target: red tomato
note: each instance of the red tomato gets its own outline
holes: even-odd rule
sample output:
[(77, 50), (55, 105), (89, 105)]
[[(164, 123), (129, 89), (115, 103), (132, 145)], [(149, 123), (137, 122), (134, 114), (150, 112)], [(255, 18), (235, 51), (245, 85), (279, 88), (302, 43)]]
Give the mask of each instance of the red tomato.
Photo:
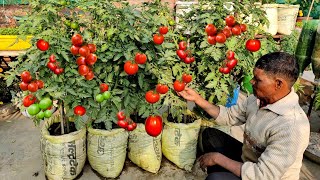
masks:
[(226, 54), (226, 58), (229, 60), (230, 60), (234, 59), (235, 55), (235, 53), (233, 51), (229, 50), (228, 50)]
[(32, 80), (32, 77), (29, 71), (25, 71), (21, 73), (21, 78), (23, 82), (28, 83)]
[(80, 47), (73, 45), (72, 45), (70, 49), (71, 53), (74, 55), (78, 55), (79, 53), (79, 51)]
[(58, 75), (63, 73), (64, 71), (64, 69), (62, 68), (57, 68), (54, 72)]
[(240, 24), (241, 32), (245, 32), (247, 29), (247, 28), (246, 24)]
[(178, 92), (183, 91), (185, 87), (185, 83), (178, 80), (176, 80), (173, 85), (174, 86), (174, 90)]
[(193, 57), (187, 57), (184, 59), (183, 60), (186, 64), (190, 64), (195, 61), (195, 58)]
[(164, 42), (164, 36), (161, 34), (154, 34), (153, 36), (153, 40), (155, 44), (160, 45)]
[(83, 39), (81, 35), (79, 34), (74, 34), (71, 39), (73, 45), (80, 47), (83, 43)]
[(53, 53), (51, 56), (50, 54), (49, 61), (50, 62), (55, 63), (56, 62), (55, 55)]
[(218, 33), (215, 39), (216, 41), (216, 42), (224, 44), (222, 43), (225, 43), (226, 39), (227, 38), (225, 34), (221, 33)]
[(41, 39), (37, 41), (37, 45), (36, 43), (38, 49), (42, 51), (45, 51), (49, 49), (49, 43), (46, 41), (42, 39)]
[(186, 83), (190, 83), (192, 80), (192, 75), (186, 74), (184, 73), (182, 76), (182, 81)]
[(94, 78), (94, 74), (93, 71), (90, 70), (85, 76), (85, 79), (88, 80), (92, 80)]
[(28, 89), (28, 85), (30, 84), (23, 82), (22, 81), (19, 85), (20, 89), (23, 91), (29, 90)]
[(179, 44), (179, 49), (185, 51), (187, 48), (187, 42), (185, 41), (180, 41)]
[(90, 54), (90, 50), (89, 50), (88, 46), (83, 46), (79, 48), (79, 52), (80, 56), (86, 57)]
[(167, 93), (169, 89), (167, 85), (159, 84), (156, 86), (156, 91), (161, 94), (166, 94)]
[(119, 111), (117, 114), (117, 116), (118, 120), (122, 120), (126, 119), (126, 117), (123, 111)]
[(241, 33), (241, 27), (239, 25), (235, 25), (232, 29), (232, 34), (235, 35), (240, 35)]
[(119, 120), (117, 123), (119, 127), (126, 129), (128, 126), (128, 122), (124, 120)]
[(87, 65), (91, 65), (91, 66), (95, 64), (97, 60), (97, 56), (95, 54), (89, 53), (89, 55), (87, 56), (85, 61)]
[(217, 31), (216, 27), (212, 24), (208, 24), (205, 29), (205, 33), (206, 32), (208, 36), (214, 36), (217, 32)]
[(44, 82), (41, 80), (36, 80), (36, 83), (39, 89), (42, 89), (44, 86)]
[(236, 66), (238, 61), (236, 60), (238, 59), (231, 59), (233, 60), (229, 60), (226, 65), (228, 68), (232, 69)]
[(160, 98), (160, 96), (158, 92), (153, 92), (155, 91), (152, 90), (148, 91), (145, 95), (145, 97), (146, 101), (152, 104), (158, 102)]
[(77, 58), (76, 62), (78, 66), (82, 65), (86, 65), (86, 58), (82, 56), (81, 56)]
[(48, 61), (47, 66), (48, 68), (53, 71), (56, 69), (57, 69), (57, 67), (55, 63), (49, 62)]
[(159, 33), (165, 35), (163, 34), (167, 34), (168, 30), (168, 27), (164, 26), (161, 26), (159, 29)]
[(129, 131), (133, 131), (137, 126), (138, 125), (134, 122), (132, 123), (127, 126), (127, 130)]
[(138, 71), (138, 65), (136, 64), (131, 63), (131, 61), (127, 61), (124, 65), (124, 71), (129, 75), (133, 75), (137, 73)]
[(227, 39), (228, 38), (232, 36), (232, 32), (227, 25), (222, 31), (222, 33), (226, 35)]
[(160, 134), (161, 134), (163, 126), (162, 118), (159, 116), (150, 116), (146, 119), (145, 124), (145, 129), (148, 135), (149, 134), (151, 136), (155, 137), (159, 135)]
[(261, 46), (260, 40), (254, 39), (249, 39), (246, 43), (246, 49), (252, 52), (255, 52), (259, 50)]
[(26, 107), (28, 107), (36, 102), (36, 100), (37, 100), (35, 96), (31, 94), (27, 95), (23, 100), (23, 105)]
[(80, 75), (84, 76), (88, 74), (90, 70), (88, 66), (86, 65), (81, 65), (78, 67), (78, 71)]
[(187, 56), (187, 52), (183, 50), (179, 49), (176, 51), (176, 52), (180, 59), (185, 59)]
[(100, 85), (100, 92), (102, 93), (106, 91), (108, 91), (109, 87), (107, 84), (103, 83), (101, 84)]
[(83, 116), (86, 112), (86, 110), (83, 106), (79, 105), (75, 107), (74, 110), (74, 114), (77, 115)]
[(145, 64), (147, 60), (147, 56), (146, 55), (142, 53), (143, 54), (137, 53), (135, 57), (135, 62), (138, 64)]
[(214, 45), (216, 44), (216, 36), (207, 36), (207, 40), (209, 44)]
[(31, 82), (28, 86), (28, 90), (31, 92), (36, 92), (38, 90), (38, 86), (36, 82)]
[(90, 53), (95, 53), (96, 51), (96, 46), (93, 44), (89, 44), (87, 45), (90, 51)]
[(228, 67), (220, 67), (219, 70), (221, 73), (226, 74), (230, 73), (231, 69)]
[(227, 26), (233, 27), (234, 26), (236, 22), (234, 16), (230, 15), (226, 17), (225, 20)]

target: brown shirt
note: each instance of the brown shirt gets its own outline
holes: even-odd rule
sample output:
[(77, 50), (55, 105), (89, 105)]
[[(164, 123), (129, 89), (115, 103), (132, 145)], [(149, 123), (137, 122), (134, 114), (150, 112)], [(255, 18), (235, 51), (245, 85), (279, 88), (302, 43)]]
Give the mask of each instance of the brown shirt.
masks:
[(229, 108), (220, 105), (220, 113), (216, 120), (218, 124), (231, 126), (245, 124), (242, 158), (244, 162), (241, 169), (241, 175), (242, 179), (259, 180), (275, 180), (279, 179), (294, 180), (298, 180), (304, 152), (308, 145), (309, 141), (310, 127), (308, 119), (298, 102), (298, 95), (292, 90), (288, 95), (274, 103), (261, 108), (259, 108), (259, 101), (254, 95), (250, 95), (245, 101)]

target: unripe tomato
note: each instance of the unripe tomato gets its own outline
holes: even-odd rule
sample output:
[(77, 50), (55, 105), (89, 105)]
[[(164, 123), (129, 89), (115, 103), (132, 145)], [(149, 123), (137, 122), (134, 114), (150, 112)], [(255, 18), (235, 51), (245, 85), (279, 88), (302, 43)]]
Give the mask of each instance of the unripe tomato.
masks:
[(161, 134), (163, 126), (162, 118), (159, 116), (150, 116), (146, 119), (145, 124), (145, 129), (148, 135), (149, 134), (151, 136), (155, 137)]
[(111, 96), (111, 92), (107, 91), (106, 91), (102, 94), (104, 99), (104, 100), (108, 100)]
[(86, 110), (83, 106), (79, 105), (75, 107), (74, 110), (74, 114), (76, 115), (83, 116), (86, 112)]
[(148, 91), (145, 95), (145, 97), (146, 101), (152, 104), (158, 102), (160, 98), (160, 96), (158, 92), (153, 92), (155, 91), (152, 90)]
[(28, 114), (33, 115), (31, 116), (38, 114), (40, 112), (40, 108), (38, 104), (34, 104), (30, 105), (27, 109)]
[(176, 80), (173, 85), (174, 86), (174, 90), (178, 92), (183, 91), (185, 88), (185, 83), (178, 80)]

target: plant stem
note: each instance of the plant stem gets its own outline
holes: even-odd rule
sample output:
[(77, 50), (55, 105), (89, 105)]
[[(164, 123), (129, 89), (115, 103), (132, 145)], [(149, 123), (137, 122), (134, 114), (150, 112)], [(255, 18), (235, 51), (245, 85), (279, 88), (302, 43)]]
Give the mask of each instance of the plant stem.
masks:
[(61, 135), (64, 135), (65, 134), (64, 129), (64, 120), (65, 122), (64, 117), (63, 103), (61, 100), (60, 107), (60, 112), (61, 118), (60, 116), (61, 120), (60, 122), (61, 126)]

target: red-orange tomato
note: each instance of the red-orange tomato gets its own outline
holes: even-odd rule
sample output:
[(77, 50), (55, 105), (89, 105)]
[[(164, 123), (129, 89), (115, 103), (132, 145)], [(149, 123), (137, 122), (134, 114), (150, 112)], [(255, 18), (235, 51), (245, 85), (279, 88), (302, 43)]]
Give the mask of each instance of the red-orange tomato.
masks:
[(183, 82), (188, 83), (190, 83), (192, 80), (192, 75), (188, 74), (185, 74), (185, 72), (182, 76), (182, 78)]
[(185, 88), (185, 83), (178, 80), (176, 80), (173, 85), (175, 91), (179, 92), (184, 90)]
[(261, 46), (260, 40), (256, 39), (249, 39), (246, 43), (246, 49), (252, 52), (255, 52), (259, 50)]
[(185, 41), (180, 41), (179, 44), (179, 49), (185, 51), (187, 48), (187, 42)]
[(92, 80), (94, 78), (94, 74), (93, 71), (90, 70), (85, 76), (85, 79), (88, 80)]
[(231, 59), (233, 60), (229, 60), (226, 65), (228, 68), (232, 69), (236, 66), (238, 61), (236, 60), (238, 59)]
[(50, 62), (55, 63), (56, 62), (55, 55), (53, 53), (51, 56), (50, 54), (49, 61)]
[(27, 95), (23, 100), (23, 105), (26, 107), (28, 107), (36, 102), (36, 100), (37, 100), (35, 96), (31, 94)]
[(28, 86), (29, 84), (25, 82), (21, 82), (19, 85), (20, 89), (23, 91), (24, 91), (28, 90)]
[(88, 74), (90, 70), (88, 66), (86, 65), (81, 65), (78, 67), (78, 71), (80, 75), (84, 76)]
[(155, 44), (160, 45), (164, 42), (164, 36), (161, 34), (157, 34), (153, 35), (153, 40)]
[(73, 45), (72, 45), (70, 49), (71, 54), (76, 55), (80, 54), (79, 53), (79, 51), (80, 47)]
[(89, 44), (87, 45), (90, 51), (90, 53), (95, 53), (96, 52), (96, 48), (95, 44)]
[(179, 58), (181, 59), (185, 59), (187, 56), (188, 55), (187, 52), (182, 50), (178, 49), (176, 52)]
[(117, 123), (119, 127), (126, 129), (128, 126), (128, 122), (125, 120), (119, 120)]
[(135, 60), (136, 63), (139, 64), (145, 64), (147, 60), (147, 56), (146, 55), (142, 53), (140, 54), (141, 53), (136, 53)]
[(28, 83), (32, 80), (32, 77), (29, 71), (25, 71), (21, 73), (21, 78), (23, 82)]
[(119, 111), (117, 114), (117, 116), (118, 120), (122, 120), (126, 119), (126, 117), (123, 111)]
[(225, 20), (227, 26), (233, 27), (234, 26), (236, 22), (234, 16), (230, 15), (226, 17)]
[(226, 39), (227, 38), (225, 34), (221, 33), (218, 33), (216, 37), (216, 42), (224, 44), (222, 43), (225, 43)]
[(160, 96), (158, 92), (153, 92), (155, 91), (151, 90), (149, 91), (145, 94), (145, 98), (147, 102), (152, 104), (158, 102), (160, 98)]
[(149, 134), (151, 136), (155, 137), (161, 134), (163, 126), (162, 118), (159, 116), (150, 116), (146, 119), (145, 124), (145, 129), (148, 135)]
[(36, 82), (31, 82), (28, 86), (28, 90), (31, 92), (36, 92), (38, 90), (38, 86)]
[(232, 32), (227, 25), (222, 31), (222, 33), (226, 35), (227, 39), (228, 38), (232, 36)]
[(78, 66), (85, 65), (86, 65), (86, 58), (82, 56), (81, 56), (77, 58), (76, 62)]
[(156, 91), (161, 94), (166, 94), (167, 93), (169, 89), (167, 85), (159, 84), (156, 86)]
[(127, 61), (124, 65), (124, 71), (129, 75), (133, 75), (137, 73), (138, 71), (138, 65), (136, 64), (131, 63), (131, 61)]
[(42, 89), (44, 86), (44, 82), (41, 80), (36, 80), (36, 84), (37, 84), (39, 89)]
[(208, 24), (205, 29), (205, 33), (206, 32), (208, 36), (214, 36), (215, 35), (217, 31), (216, 27), (212, 24)]
[(95, 64), (97, 60), (97, 56), (95, 54), (89, 53), (87, 57), (86, 56), (86, 60), (85, 60), (87, 65), (91, 65), (91, 66)]
[(79, 47), (83, 44), (83, 39), (81, 35), (79, 34), (74, 34), (71, 39), (72, 44)]
[(235, 55), (235, 53), (233, 51), (229, 50), (228, 50), (226, 54), (226, 58), (229, 60), (230, 60), (234, 59)]
[(83, 106), (79, 105), (75, 107), (74, 110), (74, 114), (76, 115), (83, 116), (86, 112), (86, 110)]
[(208, 36), (207, 39), (208, 43), (212, 45), (215, 45), (216, 43), (216, 39), (215, 41), (216, 36)]
[(167, 34), (168, 30), (168, 27), (166, 26), (161, 26), (159, 29), (159, 33), (165, 35), (163, 34)]
[(240, 24), (241, 32), (245, 32), (247, 29), (247, 28), (246, 24)]
[(226, 74), (230, 73), (231, 69), (228, 67), (220, 67), (219, 70), (221, 73)]
[(39, 41), (38, 39), (36, 46), (37, 44), (37, 47), (39, 50), (44, 51), (48, 50), (50, 46), (48, 42), (42, 39), (40, 39)]
[(90, 50), (89, 50), (88, 46), (83, 46), (79, 48), (79, 52), (80, 56), (86, 57), (90, 54)]
[(103, 83), (101, 84), (100, 85), (100, 92), (102, 93), (106, 91), (108, 91), (109, 87), (107, 84)]
[(127, 130), (129, 131), (133, 131), (137, 126), (138, 125), (134, 122), (132, 123), (127, 126)]
[(241, 27), (239, 25), (235, 25), (232, 29), (232, 34), (235, 35), (240, 35), (241, 33)]
[(187, 57), (184, 59), (183, 60), (186, 64), (190, 64), (195, 61), (195, 58), (193, 57)]

